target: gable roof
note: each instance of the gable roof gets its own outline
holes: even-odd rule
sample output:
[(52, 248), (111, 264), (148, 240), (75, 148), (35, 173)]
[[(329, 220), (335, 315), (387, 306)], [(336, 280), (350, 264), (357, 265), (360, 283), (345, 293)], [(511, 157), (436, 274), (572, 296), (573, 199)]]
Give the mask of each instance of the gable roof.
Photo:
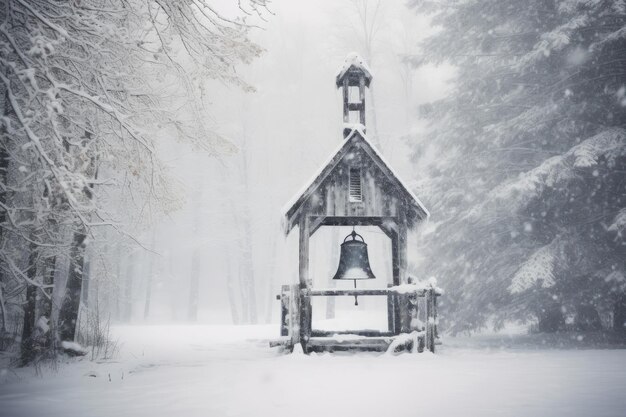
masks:
[(339, 70), (336, 77), (336, 85), (339, 89), (343, 84), (343, 81), (346, 76), (350, 77), (355, 82), (362, 73), (364, 77), (365, 86), (369, 87), (372, 78), (372, 74), (370, 69), (363, 58), (354, 51), (346, 56), (345, 60), (342, 66)]
[(288, 234), (295, 224), (294, 220), (299, 213), (300, 209), (306, 201), (315, 191), (334, 169), (353, 146), (358, 143), (362, 144), (362, 149), (372, 160), (376, 165), (391, 182), (397, 185), (398, 189), (405, 194), (405, 200), (417, 211), (417, 216), (421, 219), (426, 219), (430, 214), (423, 204), (419, 199), (406, 185), (392, 169), (382, 155), (367, 139), (361, 125), (356, 125), (347, 137), (313, 176), (290, 201), (286, 203), (282, 210), (283, 218), (283, 227), (285, 234)]

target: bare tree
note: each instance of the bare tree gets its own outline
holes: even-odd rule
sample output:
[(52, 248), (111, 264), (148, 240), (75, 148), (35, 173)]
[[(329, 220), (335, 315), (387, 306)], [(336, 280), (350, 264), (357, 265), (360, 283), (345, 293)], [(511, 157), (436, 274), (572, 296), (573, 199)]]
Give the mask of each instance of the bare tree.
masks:
[[(249, 88), (235, 72), (236, 64), (250, 62), (261, 50), (247, 39), (248, 25), (224, 18), (205, 1), (113, 1), (110, 7), (103, 8), (97, 0), (58, 3), (50, 0), (8, 0), (0, 10), (0, 42), (3, 51), (0, 55), (0, 86), (4, 110), (0, 125), (0, 266), (2, 321), (6, 321), (5, 288), (18, 288), (11, 293), (19, 305), (25, 300), (27, 323), (36, 312), (36, 293), (50, 298), (49, 285), (54, 285), (55, 304), (50, 312), (52, 339), (74, 340), (80, 306), (87, 246), (99, 236), (98, 227), (112, 227), (133, 242), (126, 226), (111, 211), (110, 199), (120, 199), (140, 213), (156, 205), (170, 211), (176, 203), (164, 171), (154, 153), (154, 132), (167, 125), (181, 137), (217, 155), (230, 145), (205, 127), (199, 112), (203, 105), (194, 77), (200, 75)], [(66, 277), (56, 271), (53, 284), (44, 284), (43, 270), (34, 264), (38, 259), (67, 259)], [(183, 121), (173, 109), (181, 107), (181, 95), (175, 96), (154, 87), (159, 78), (188, 93), (183, 104), (195, 117)], [(256, 13), (265, 2), (257, 0), (241, 5), (247, 13)], [(174, 50), (184, 51), (188, 59), (181, 61), (173, 59)], [(109, 176), (97, 177), (95, 172), (109, 172)], [(57, 270), (61, 263), (51, 262)], [(129, 280), (126, 291), (133, 289)]]

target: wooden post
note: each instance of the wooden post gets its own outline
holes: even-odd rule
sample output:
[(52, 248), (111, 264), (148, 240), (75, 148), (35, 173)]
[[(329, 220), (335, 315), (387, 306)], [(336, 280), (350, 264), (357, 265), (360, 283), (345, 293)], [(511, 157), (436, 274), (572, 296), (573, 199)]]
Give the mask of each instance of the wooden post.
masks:
[(300, 219), (299, 224), (299, 281), (301, 288), (310, 288), (309, 271), (309, 234), (310, 221), (307, 215), (303, 214)]
[[(346, 124), (350, 122), (349, 117), (349, 82), (348, 78), (350, 77), (345, 77), (343, 81), (343, 100), (344, 104), (343, 113), (343, 119)], [(345, 137), (345, 133), (344, 131), (344, 135)]]
[[(420, 330), (418, 324), (418, 298), (416, 293), (412, 293), (407, 296), (407, 305), (409, 313), (409, 328), (411, 332)], [(417, 353), (420, 351), (420, 347), (419, 338), (413, 342), (417, 345), (413, 347), (413, 352)]]
[(288, 322), (289, 318), (290, 296), (290, 289), (289, 285), (283, 285), (281, 288), (281, 294), (279, 295), (281, 303), (280, 328), (280, 332), (281, 336), (289, 336), (289, 324)]
[[(391, 238), (392, 260), (392, 269), (393, 285), (400, 285), (400, 271), (399, 238), (399, 234), (394, 232)], [(397, 294), (393, 294), (393, 317), (394, 328), (393, 330), (395, 334), (399, 334), (401, 331), (401, 310), (400, 306), (401, 302), (401, 297)]]
[(439, 338), (438, 329), (438, 315), (437, 300), (437, 296), (435, 293), (433, 296), (433, 308), (434, 328), (434, 337), (435, 343), (438, 338)]
[(404, 284), (408, 282), (407, 277), (407, 227), (405, 219), (401, 216), (402, 217), (398, 225), (398, 256), (399, 278), (400, 284)]
[[(398, 252), (399, 274), (400, 284), (407, 284), (407, 226), (403, 215), (401, 213), (398, 228)], [(401, 321), (401, 327), (410, 331), (410, 324), (411, 318), (409, 310), (409, 301), (408, 297), (402, 297), (403, 300), (400, 307)]]
[[(394, 298), (394, 294), (390, 292), (390, 293), (387, 294), (387, 305), (388, 327), (388, 331), (394, 333), (395, 331), (395, 317)], [(388, 288), (393, 286), (393, 284), (388, 284)]]
[(299, 284), (294, 284), (289, 287), (289, 324), (290, 348), (293, 349), (293, 346), (300, 342), (300, 289)]
[(391, 239), (392, 261), (392, 273), (393, 285), (399, 285), (400, 283), (399, 257), (398, 250), (398, 234), (394, 233)]
[(418, 320), (418, 299), (416, 294), (413, 293), (407, 296), (408, 302), (409, 313), (410, 321), (410, 331), (419, 331)]
[[(398, 232), (392, 240), (392, 247), (394, 279), (394, 285), (407, 284), (407, 276), (406, 272), (407, 266), (407, 226), (404, 217), (401, 216), (398, 226)], [(409, 301), (407, 296), (397, 295), (396, 300), (398, 317), (396, 326), (399, 326), (399, 332), (405, 333), (410, 331), (410, 322), (411, 320), (409, 308)]]
[(435, 337), (434, 339), (435, 331), (434, 304), (434, 300), (435, 296), (434, 289), (431, 288), (426, 291), (426, 321), (427, 319), (426, 328), (426, 348), (433, 353), (435, 352)]
[(361, 125), (365, 126), (365, 78), (360, 76), (359, 81), (359, 88), (360, 110), (359, 116), (360, 114), (360, 121)]
[(302, 214), (299, 224), (299, 282), (300, 292), (299, 296), (300, 302), (300, 327), (299, 331), (300, 333), (299, 340), (305, 353), (307, 352), (306, 345), (310, 337), (311, 329), (311, 300), (309, 294), (311, 283), (309, 276), (309, 259), (310, 219), (306, 214)]

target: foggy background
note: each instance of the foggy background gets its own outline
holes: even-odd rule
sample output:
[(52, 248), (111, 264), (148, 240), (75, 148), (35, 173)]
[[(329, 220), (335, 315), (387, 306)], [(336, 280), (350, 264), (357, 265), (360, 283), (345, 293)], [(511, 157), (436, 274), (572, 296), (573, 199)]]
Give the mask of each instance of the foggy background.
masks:
[[(431, 32), (428, 19), (408, 12), (402, 2), (380, 2), (378, 12), (367, 11), (370, 41), (364, 38), (358, 3), (330, 1), (303, 2), (277, 1), (270, 6), (274, 15), (250, 35), (266, 51), (251, 64), (240, 68), (242, 77), (254, 86), (255, 93), (246, 93), (235, 87), (207, 81), (208, 103), (205, 116), (220, 134), (232, 141), (239, 148), (233, 154), (216, 158), (163, 136), (158, 149), (180, 189), (184, 203), (180, 209), (143, 227), (139, 240), (154, 253), (139, 248), (122, 260), (122, 270), (129, 270), (128, 263), (133, 263), (132, 321), (144, 320), (146, 287), (152, 272), (152, 300), (147, 321), (180, 321), (188, 318), (190, 276), (199, 275), (199, 322), (231, 323), (233, 301), (241, 322), (245, 322), (240, 287), (246, 275), (252, 275), (256, 296), (258, 322), (277, 321), (280, 304), (274, 298), (282, 284), (297, 283), (297, 232), (285, 238), (281, 228), (282, 208), (314, 174), (343, 140), (341, 91), (335, 87), (334, 80), (347, 54), (355, 50), (365, 58), (373, 72), (372, 91), (376, 102), (367, 94), (367, 127), (391, 165), (408, 184), (414, 184), (420, 166), (411, 165), (406, 137), (422, 128), (415, 115), (418, 105), (441, 97), (446, 92), (446, 82), (453, 70), (448, 66), (429, 66), (415, 70), (403, 61), (403, 56), (414, 52), (418, 40)], [(325, 288), (336, 270), (340, 243), (352, 228), (342, 228), (334, 234), (322, 227), (313, 237), (311, 244), (313, 286)], [(389, 240), (376, 228), (360, 231), (369, 245), (372, 268), (378, 279), (366, 285), (382, 287), (390, 280)], [(374, 307), (385, 312), (384, 299), (363, 299), (358, 310), (350, 300), (339, 297), (338, 304), (353, 314)], [(326, 300), (315, 300), (315, 316), (323, 314)], [(414, 242), (409, 249), (410, 261), (419, 261)], [(380, 322), (386, 324), (384, 313)]]

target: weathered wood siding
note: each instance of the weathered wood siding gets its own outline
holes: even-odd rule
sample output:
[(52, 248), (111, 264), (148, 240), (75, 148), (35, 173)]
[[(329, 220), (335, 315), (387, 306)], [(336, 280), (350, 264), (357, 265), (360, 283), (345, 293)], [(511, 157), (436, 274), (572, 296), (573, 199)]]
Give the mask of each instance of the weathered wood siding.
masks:
[[(308, 215), (317, 216), (362, 216), (397, 217), (405, 209), (405, 204), (398, 189), (364, 152), (357, 142), (303, 205)], [(359, 168), (361, 173), (362, 202), (354, 202), (349, 200), (349, 176), (350, 168)]]

